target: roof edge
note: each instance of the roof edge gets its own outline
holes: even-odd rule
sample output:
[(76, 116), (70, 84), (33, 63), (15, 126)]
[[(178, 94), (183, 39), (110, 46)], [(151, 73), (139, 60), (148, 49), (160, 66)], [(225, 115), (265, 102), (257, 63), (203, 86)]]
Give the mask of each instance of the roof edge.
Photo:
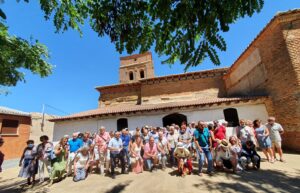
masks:
[[(230, 97), (218, 98), (220, 99), (224, 99), (223, 101), (219, 101), (201, 102), (201, 100), (195, 100), (195, 104), (192, 100), (191, 102), (193, 103), (187, 104), (180, 104), (180, 101), (177, 106), (175, 105), (172, 106), (172, 103), (168, 104), (171, 106), (166, 106), (166, 103), (161, 105), (165, 105), (165, 106), (159, 107), (155, 107), (148, 109), (147, 108), (143, 109), (133, 109), (122, 112), (110, 112), (102, 114), (95, 111), (98, 109), (92, 109), (87, 111), (83, 111), (86, 113), (89, 112), (91, 113), (80, 115), (79, 115), (81, 112), (71, 115), (57, 118), (49, 119), (48, 120), (48, 121), (53, 122), (59, 122), (67, 120), (81, 119), (88, 118), (92, 118), (103, 115), (111, 115), (121, 113), (129, 113), (141, 111), (139, 112), (145, 112), (154, 110), (171, 109), (177, 108), (194, 106), (203, 105), (220, 104), (222, 103), (247, 101), (252, 100), (258, 100), (260, 99), (265, 100), (269, 98), (268, 96), (263, 95), (261, 96), (246, 96), (234, 97)], [(148, 107), (152, 105), (150, 105), (135, 105), (141, 107), (141, 106)]]

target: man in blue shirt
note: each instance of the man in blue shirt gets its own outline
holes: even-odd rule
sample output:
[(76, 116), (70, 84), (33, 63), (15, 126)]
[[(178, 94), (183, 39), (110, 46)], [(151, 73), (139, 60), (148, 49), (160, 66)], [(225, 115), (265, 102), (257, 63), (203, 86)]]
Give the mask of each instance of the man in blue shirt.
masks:
[(111, 169), (112, 178), (115, 179), (115, 172), (114, 170), (116, 166), (116, 159), (118, 158), (121, 162), (122, 174), (126, 173), (125, 170), (125, 164), (124, 155), (122, 155), (123, 149), (123, 143), (121, 138), (120, 137), (120, 132), (116, 132), (114, 137), (109, 141), (108, 148), (110, 151)]
[(125, 155), (125, 156), (127, 163), (129, 169), (130, 166), (130, 161), (129, 150), (129, 146), (131, 138), (129, 134), (129, 132), (127, 128), (125, 129), (123, 129), (122, 132), (121, 139), (123, 143), (123, 147)]
[(210, 151), (212, 143), (212, 141), (210, 133), (208, 129), (209, 128), (205, 128), (205, 123), (199, 120), (197, 129), (194, 132), (194, 139), (196, 147), (197, 152), (199, 156), (199, 176), (202, 176), (202, 168), (205, 161), (205, 157), (207, 158), (208, 162), (207, 172), (210, 176), (212, 173), (213, 165), (212, 156)]
[(69, 176), (72, 172), (72, 168), (74, 159), (77, 152), (83, 145), (83, 141), (82, 140), (78, 138), (78, 133), (73, 133), (72, 137), (68, 142), (69, 148), (68, 165), (68, 169), (67, 173)]

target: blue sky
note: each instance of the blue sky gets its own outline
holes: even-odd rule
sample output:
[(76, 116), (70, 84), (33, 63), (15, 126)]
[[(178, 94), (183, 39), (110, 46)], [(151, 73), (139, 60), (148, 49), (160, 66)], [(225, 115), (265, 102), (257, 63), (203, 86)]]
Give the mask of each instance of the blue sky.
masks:
[[(70, 30), (64, 33), (56, 34), (52, 21), (45, 21), (43, 15), (39, 7), (38, 1), (32, 0), (29, 4), (22, 1), (18, 3), (14, 0), (6, 0), (5, 3), (0, 5), (8, 17), (7, 22), (10, 33), (26, 39), (33, 37), (46, 45), (49, 49), (51, 54), (50, 63), (55, 65), (52, 75), (46, 78), (41, 78), (28, 72), (26, 74), (26, 83), (21, 82), (15, 87), (8, 88), (11, 93), (6, 96), (0, 94), (0, 106), (5, 106), (29, 112), (41, 112), (43, 103), (59, 109), (60, 111), (54, 109), (50, 107), (46, 106), (46, 113), (61, 115), (65, 115), (65, 113), (72, 113), (97, 108), (97, 102), (99, 94), (94, 88), (97, 86), (115, 84), (119, 82), (118, 71), (120, 54), (116, 51), (114, 46), (107, 37), (99, 38), (96, 33), (92, 31), (88, 25), (83, 27), (83, 37), (79, 36), (78, 32)], [(232, 24), (229, 32), (225, 33), (224, 37), (227, 43), (227, 52), (219, 52), (221, 63), (221, 67), (226, 67), (231, 65), (244, 50), (247, 46), (270, 20), (278, 12), (300, 7), (299, 0), (265, 0), (265, 5), (262, 11), (250, 18), (248, 17), (239, 19), (236, 23)], [(162, 59), (152, 50), (154, 62), (155, 75), (160, 76), (179, 73), (183, 73), (184, 66), (177, 63), (172, 66), (161, 64)], [(208, 58), (201, 65), (189, 69), (189, 71), (195, 71), (216, 68)]]

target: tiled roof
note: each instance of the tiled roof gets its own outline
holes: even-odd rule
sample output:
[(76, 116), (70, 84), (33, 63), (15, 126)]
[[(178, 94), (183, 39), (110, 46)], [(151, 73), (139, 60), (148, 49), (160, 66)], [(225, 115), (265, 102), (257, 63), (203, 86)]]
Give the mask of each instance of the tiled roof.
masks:
[(30, 113), (24, 112), (17, 110), (6, 107), (0, 106), (0, 114), (16, 115), (21, 116), (26, 116), (30, 117)]
[(104, 107), (78, 113), (67, 116), (52, 119), (48, 120), (51, 121), (55, 122), (74, 119), (87, 118), (102, 116), (110, 115), (114, 115), (122, 113), (128, 113), (143, 112), (167, 109), (172, 109), (185, 107), (202, 106), (216, 104), (235, 102), (246, 102), (250, 100), (254, 100), (265, 99), (268, 97), (264, 96), (252, 96), (250, 97), (244, 97), (222, 98), (210, 98), (192, 101), (177, 102), (165, 103), (156, 104), (138, 105), (121, 105)]

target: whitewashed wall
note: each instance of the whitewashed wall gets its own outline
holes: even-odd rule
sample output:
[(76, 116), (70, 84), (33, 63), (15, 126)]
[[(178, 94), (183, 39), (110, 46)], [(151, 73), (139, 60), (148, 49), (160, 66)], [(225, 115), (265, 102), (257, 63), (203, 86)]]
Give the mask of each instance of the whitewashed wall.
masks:
[[(117, 119), (122, 118), (128, 118), (128, 127), (132, 130), (136, 128), (144, 125), (155, 126), (163, 126), (162, 118), (167, 115), (179, 111), (171, 111), (167, 113), (161, 113), (157, 112), (154, 114), (147, 115), (129, 116), (123, 116), (107, 119), (98, 119), (76, 120), (64, 121), (60, 122), (56, 122), (54, 128), (53, 140), (55, 141), (59, 140), (62, 136), (66, 135), (70, 135), (74, 132), (83, 132), (85, 131), (96, 132), (100, 126), (105, 126), (109, 132), (111, 130), (116, 130), (117, 126)], [(246, 105), (229, 106), (225, 108), (236, 108), (240, 119), (248, 119), (253, 120), (259, 118), (264, 122), (268, 119), (268, 114), (266, 108), (264, 104), (248, 104)], [(215, 120), (224, 119), (223, 108), (219, 107), (211, 107), (213, 108), (195, 110), (193, 111), (183, 111), (178, 113), (186, 115), (189, 122), (202, 120), (205, 121), (210, 121)], [(227, 135), (231, 135), (233, 131), (228, 129)]]

